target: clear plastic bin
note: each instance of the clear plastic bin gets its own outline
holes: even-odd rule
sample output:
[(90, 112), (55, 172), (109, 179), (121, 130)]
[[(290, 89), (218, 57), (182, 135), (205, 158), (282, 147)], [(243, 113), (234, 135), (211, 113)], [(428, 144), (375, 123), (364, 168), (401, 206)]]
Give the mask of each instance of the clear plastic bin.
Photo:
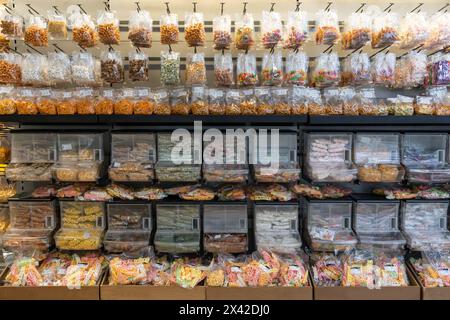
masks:
[(406, 240), (400, 232), (398, 227), (399, 217), (399, 202), (395, 201), (383, 202), (367, 201), (361, 200), (356, 203), (355, 211), (353, 219), (353, 228), (355, 231), (358, 238), (360, 247), (374, 247), (372, 246), (390, 249), (400, 249), (406, 244)]
[(100, 133), (78, 133), (74, 134), (57, 134), (57, 147), (58, 145), (57, 159), (59, 163), (94, 162), (103, 161), (103, 135)]
[(230, 164), (203, 164), (202, 170), (203, 172), (203, 178), (208, 182), (213, 182), (236, 183), (245, 183), (248, 179), (249, 174), (249, 170), (248, 165)]
[(305, 169), (306, 176), (313, 182), (351, 182), (357, 178), (358, 169), (354, 167), (343, 163), (340, 164), (338, 163), (323, 164), (319, 163), (314, 164), (307, 163)]
[(289, 183), (298, 181), (300, 178), (301, 170), (299, 164), (295, 162), (288, 163), (282, 163), (278, 164), (278, 168), (272, 168), (266, 165), (254, 165), (254, 177), (257, 182), (280, 183)]
[(2, 245), (5, 250), (11, 252), (23, 254), (44, 253), (48, 252), (53, 243), (53, 230), (49, 229), (22, 229), (8, 228), (7, 232), (2, 236)]
[(111, 145), (111, 161), (122, 163), (126, 162), (149, 163), (156, 163), (156, 139), (154, 133), (132, 133), (126, 134), (114, 133), (110, 136), (112, 140)]
[(299, 209), (297, 205), (255, 205), (255, 219), (254, 223), (255, 231), (255, 239), (257, 249), (268, 249), (282, 253), (289, 253), (298, 252), (302, 246), (299, 230)]
[(326, 251), (343, 250), (355, 247), (357, 240), (355, 235), (351, 228), (352, 208), (352, 201), (306, 201), (306, 226), (308, 245), (314, 250), (322, 250)]
[(101, 169), (101, 162), (84, 162), (78, 163), (62, 162), (55, 164), (52, 168), (53, 176), (55, 180), (62, 182), (93, 182), (97, 181), (100, 177)]
[(179, 142), (173, 142), (171, 139), (171, 133), (158, 133), (157, 136), (158, 141), (157, 148), (157, 157), (159, 162), (180, 162), (187, 163), (191, 164), (195, 162), (200, 162), (202, 157), (202, 150), (194, 150), (194, 144), (195, 143), (191, 142), (191, 152), (185, 154), (180, 151), (180, 153), (172, 152)]
[(40, 182), (50, 182), (52, 179), (52, 173), (53, 163), (37, 163), (33, 164), (25, 163), (12, 163), (14, 164), (9, 164), (5, 171), (6, 178), (10, 181), (17, 181)]
[(401, 226), (410, 249), (420, 251), (434, 249), (450, 249), (450, 234), (447, 223), (448, 205), (448, 201), (428, 201), (410, 200), (403, 203), (401, 211)]
[(35, 229), (38, 230), (53, 230), (56, 226), (56, 218), (55, 203), (52, 201), (9, 201), (10, 225), (10, 229), (25, 230)]
[(107, 204), (107, 210), (108, 230), (146, 230), (150, 231), (152, 229), (151, 212), (151, 204), (134, 204), (116, 203), (111, 204)]
[(56, 159), (56, 135), (51, 133), (11, 133), (11, 163), (53, 163)]
[(446, 160), (447, 134), (424, 134), (408, 133), (403, 135), (402, 144), (402, 163), (408, 168), (435, 168), (445, 166)]
[(191, 204), (158, 204), (156, 208), (157, 226), (157, 231), (175, 231), (179, 230), (190, 231), (200, 231), (200, 206)]
[(132, 230), (124, 231), (112, 230), (108, 230), (104, 238), (103, 242), (105, 250), (111, 253), (144, 253), (150, 246), (150, 241), (151, 231), (142, 231)]
[(200, 251), (200, 232), (187, 232), (179, 231), (177, 232), (157, 231), (155, 235), (154, 244), (155, 248), (158, 252), (169, 253), (192, 253)]
[(58, 231), (55, 235), (55, 239), (56, 247), (60, 250), (97, 250), (101, 248), (104, 231), (100, 229), (84, 228), (71, 229), (67, 228), (63, 228)]
[(108, 170), (109, 177), (112, 181), (121, 182), (147, 182), (151, 181), (155, 179), (154, 164), (150, 163), (126, 162), (115, 162), (111, 164)]
[(406, 168), (406, 178), (409, 182), (420, 183), (448, 183), (450, 180), (450, 167), (446, 167), (436, 168)]
[(155, 172), (157, 180), (164, 182), (198, 182), (201, 178), (201, 165), (196, 165), (184, 164), (176, 165), (171, 162), (158, 162), (155, 167)]
[(103, 202), (85, 201), (60, 201), (61, 221), (61, 228), (68, 229), (86, 229), (101, 230), (105, 229), (105, 206)]

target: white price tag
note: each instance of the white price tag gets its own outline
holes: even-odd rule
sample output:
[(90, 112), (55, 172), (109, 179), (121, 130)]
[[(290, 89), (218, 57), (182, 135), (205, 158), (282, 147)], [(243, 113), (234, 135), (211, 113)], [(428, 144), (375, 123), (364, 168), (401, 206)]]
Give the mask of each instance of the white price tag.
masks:
[(73, 149), (72, 146), (72, 144), (62, 144), (61, 146), (61, 150), (64, 151), (69, 151)]

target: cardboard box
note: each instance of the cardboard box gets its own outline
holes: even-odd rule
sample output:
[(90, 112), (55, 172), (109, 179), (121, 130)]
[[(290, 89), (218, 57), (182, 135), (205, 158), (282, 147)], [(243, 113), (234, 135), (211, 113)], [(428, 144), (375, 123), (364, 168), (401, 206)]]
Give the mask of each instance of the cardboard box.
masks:
[(421, 289), (421, 299), (424, 300), (450, 300), (450, 287), (438, 287), (430, 288), (424, 287), (420, 280), (419, 276), (416, 272), (413, 266), (408, 262), (407, 261), (407, 266), (419, 285)]
[(218, 287), (206, 287), (206, 299), (209, 300), (312, 300), (313, 296), (313, 289), (310, 285), (309, 287), (293, 288), (295, 287), (246, 287), (240, 288)]
[(420, 287), (416, 280), (408, 268), (407, 273), (410, 284), (408, 287), (383, 287), (379, 289), (370, 289), (363, 287), (318, 287), (314, 286), (314, 300), (420, 300)]

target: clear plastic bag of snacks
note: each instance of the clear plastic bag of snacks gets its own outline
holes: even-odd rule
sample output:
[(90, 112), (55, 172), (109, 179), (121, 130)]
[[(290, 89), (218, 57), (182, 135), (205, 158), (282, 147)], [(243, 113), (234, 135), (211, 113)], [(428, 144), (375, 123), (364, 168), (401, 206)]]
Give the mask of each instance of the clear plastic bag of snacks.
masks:
[(281, 16), (279, 12), (271, 11), (262, 11), (261, 37), (261, 41), (264, 48), (269, 49), (273, 48), (278, 45), (282, 38), (282, 25)]
[(425, 86), (436, 85), (450, 85), (450, 70), (449, 66), (450, 62), (450, 53), (445, 54), (443, 53), (438, 53), (431, 56), (430, 60), (427, 67), (427, 74), (424, 80)]
[(63, 40), (67, 39), (67, 33), (68, 35), (67, 26), (67, 21), (66, 16), (56, 11), (50, 10), (47, 11), (48, 27), (48, 32), (51, 40)]
[(373, 18), (372, 25), (372, 48), (382, 48), (393, 44), (399, 41), (399, 33), (398, 35), (399, 27), (399, 21), (397, 13), (386, 12), (382, 12)]
[(327, 45), (331, 45), (336, 44), (339, 40), (340, 36), (338, 16), (336, 12), (330, 11), (321, 10), (317, 12), (316, 41), (317, 44)]
[(152, 100), (154, 104), (154, 114), (159, 115), (169, 115), (171, 114), (171, 110), (169, 100), (169, 94), (167, 90), (163, 88), (159, 88), (152, 91)]
[(355, 97), (356, 95), (355, 89), (350, 87), (343, 87), (339, 89), (339, 99), (342, 105), (342, 114), (345, 115), (350, 115), (352, 116), (359, 115), (359, 105)]
[(134, 104), (134, 109), (133, 113), (139, 115), (149, 115), (153, 114), (154, 110), (154, 104), (151, 98), (151, 93), (149, 88), (142, 87), (138, 87), (134, 89), (135, 91), (135, 96), (136, 100)]
[(174, 44), (178, 43), (179, 35), (178, 18), (177, 14), (172, 13), (169, 13), (161, 15), (160, 20), (160, 40), (161, 44), (168, 45)]
[(97, 98), (94, 103), (95, 113), (98, 115), (111, 115), (114, 113), (115, 93), (115, 89), (108, 88), (104, 88), (99, 91), (99, 94)]
[(16, 112), (15, 100), (13, 99), (14, 91), (14, 87), (12, 86), (0, 86), (0, 114), (3, 115), (15, 114)]
[(188, 54), (186, 61), (186, 69), (185, 73), (186, 77), (186, 82), (185, 80), (186, 85), (195, 85), (206, 84), (206, 68), (204, 56), (204, 53), (196, 53), (192, 54)]
[(17, 113), (21, 115), (33, 115), (38, 114), (38, 109), (36, 103), (37, 93), (36, 89), (28, 88), (17, 88), (14, 93), (15, 104), (17, 109)]
[(412, 88), (417, 87), (423, 85), (425, 78), (427, 74), (427, 55), (423, 52), (419, 52), (411, 51), (405, 56), (404, 56), (397, 62), (395, 70), (395, 79), (394, 86), (398, 88)]
[(129, 19), (129, 26), (128, 38), (131, 42), (133, 46), (141, 48), (150, 48), (152, 45), (152, 27), (153, 21), (149, 12), (145, 10), (139, 10), (132, 13)]
[(18, 54), (14, 53), (0, 53), (0, 83), (5, 84), (20, 84), (22, 81), (22, 56)]
[(240, 50), (244, 50), (248, 51), (251, 47), (252, 48), (255, 42), (254, 25), (254, 19), (252, 14), (246, 13), (242, 15), (236, 15), (235, 24), (235, 43), (236, 49)]
[(344, 49), (348, 49), (352, 50), (354, 49), (358, 49), (366, 45), (370, 41), (371, 25), (371, 17), (367, 14), (363, 12), (357, 13), (352, 13), (348, 18), (346, 25), (346, 29), (342, 36), (342, 44)]
[(40, 47), (44, 46), (48, 46), (48, 36), (47, 21), (43, 18), (39, 16), (30, 15), (26, 22), (24, 38), (26, 43), (30, 45)]
[(323, 95), (324, 99), (325, 107), (325, 113), (328, 115), (339, 115), (343, 114), (343, 106), (340, 95), (339, 94), (339, 89), (337, 88), (326, 88)]
[(189, 103), (188, 104), (189, 95), (188, 91), (186, 88), (182, 87), (176, 87), (178, 88), (173, 88), (170, 93), (170, 102), (171, 114), (176, 115), (187, 115), (189, 114), (191, 109)]
[(436, 108), (435, 103), (433, 97), (429, 96), (416, 96), (414, 106), (414, 113), (418, 115), (434, 115), (436, 111)]
[[(254, 115), (258, 114), (258, 99), (253, 88), (245, 88), (240, 90), (240, 99), (239, 108), (240, 112), (244, 115)], [(265, 88), (265, 90), (258, 90), (258, 93), (261, 99), (261, 110), (264, 110), (263, 104), (265, 105), (269, 105), (269, 101), (270, 97), (269, 88)]]
[(254, 54), (243, 53), (239, 53), (237, 60), (237, 86), (253, 86), (258, 84), (258, 80), (256, 64), (256, 58)]
[(118, 45), (120, 42), (120, 37), (119, 20), (116, 16), (116, 13), (113, 11), (100, 11), (97, 18), (97, 25), (99, 38), (100, 42), (106, 45)]
[(24, 54), (22, 62), (22, 80), (23, 84), (37, 86), (47, 86), (50, 84), (49, 77), (49, 66), (47, 56), (41, 54), (35, 53), (28, 53)]
[(167, 51), (161, 51), (161, 71), (160, 76), (161, 84), (165, 86), (170, 85), (178, 85), (180, 82), (180, 56), (179, 52)]
[(289, 11), (288, 14), (283, 36), (283, 48), (288, 49), (297, 49), (305, 43), (308, 37), (308, 26), (307, 13), (304, 11)]
[(40, 88), (42, 89), (37, 89), (36, 95), (37, 95), (36, 103), (39, 114), (52, 115), (56, 115), (57, 111), (56, 106), (57, 106), (57, 102), (53, 94), (53, 90), (49, 88)]
[[(272, 103), (270, 88), (271, 87), (256, 87), (255, 90), (255, 94), (257, 106), (257, 114), (261, 115), (274, 114), (274, 106)], [(242, 111), (244, 115), (244, 108), (242, 108)]]
[(450, 97), (448, 94), (444, 97), (440, 98), (435, 98), (436, 115), (442, 115), (449, 116), (450, 114)]
[(379, 105), (375, 104), (375, 89), (372, 87), (366, 88), (359, 89), (354, 99), (358, 106), (358, 110), (360, 115), (374, 116), (383, 115), (388, 115), (387, 105)]
[(305, 102), (307, 105), (308, 113), (311, 115), (326, 115), (326, 108), (322, 100), (322, 97), (319, 89), (309, 88), (305, 88), (303, 94), (303, 98)]
[(101, 77), (105, 82), (112, 83), (122, 83), (124, 80), (124, 68), (122, 58), (120, 52), (116, 51), (109, 50), (107, 51), (103, 51), (101, 55)]
[(23, 35), (23, 18), (20, 16), (15, 14), (7, 13), (5, 12), (1, 17), (0, 24), (2, 32), (2, 33), (12, 38), (16, 39), (20, 39)]
[(95, 106), (93, 102), (96, 98), (97, 93), (94, 89), (90, 88), (75, 88), (72, 93), (76, 108), (78, 114), (85, 115), (90, 115), (95, 114)]
[(148, 74), (149, 70), (148, 61), (148, 57), (145, 53), (138, 51), (139, 52), (133, 51), (128, 54), (129, 62), (129, 70), (128, 68), (129, 79), (133, 81), (148, 81), (149, 77)]
[(204, 20), (203, 13), (199, 12), (194, 12), (192, 13), (186, 13), (185, 18), (185, 40), (189, 47), (204, 46), (206, 38), (204, 24)]
[(410, 116), (414, 114), (414, 98), (400, 95), (397, 95), (397, 97), (395, 101), (394, 110), (394, 115), (399, 116)]
[(372, 77), (374, 83), (380, 85), (389, 86), (394, 83), (395, 76), (396, 56), (394, 53), (390, 53), (384, 54), (380, 53), (375, 56), (375, 59), (372, 65)]
[(424, 48), (433, 50), (440, 49), (446, 45), (450, 42), (450, 13), (441, 11), (434, 14), (428, 20), (428, 35), (427, 39), (424, 44)]
[(71, 68), (72, 78), (73, 82), (77, 85), (93, 85), (96, 83), (95, 72), (95, 60), (91, 53), (87, 52), (74, 52), (72, 55), (72, 61)]
[(49, 75), (49, 80), (52, 85), (68, 84), (72, 82), (71, 65), (70, 56), (63, 52), (48, 52), (48, 65), (51, 66), (48, 71)]
[(8, 52), (9, 50), (10, 41), (10, 37), (1, 32), (1, 27), (0, 30), (0, 53), (4, 52)]
[(58, 115), (72, 115), (76, 114), (77, 108), (75, 101), (73, 98), (72, 90), (62, 89), (58, 89), (60, 90), (54, 90), (53, 93), (57, 102), (57, 103), (56, 107)]
[(290, 89), (282, 87), (284, 88), (272, 88), (271, 91), (272, 102), (274, 109), (275, 114), (283, 115), (287, 115), (291, 114), (291, 107), (289, 103), (289, 90)]
[(214, 18), (213, 21), (213, 37), (214, 49), (219, 50), (224, 50), (229, 49), (232, 42), (231, 31), (231, 17), (228, 15), (222, 15)]
[(72, 31), (72, 35), (73, 41), (77, 43), (80, 47), (84, 48), (88, 48), (93, 47), (97, 44), (99, 36), (96, 30), (95, 25), (90, 16), (86, 14), (78, 14), (73, 22)]
[(292, 52), (287, 55), (286, 61), (286, 71), (284, 77), (284, 81), (286, 84), (293, 85), (305, 86), (307, 83), (308, 73), (309, 59), (305, 52)]
[(208, 100), (209, 114), (214, 115), (225, 115), (226, 103), (226, 92), (224, 89), (216, 88), (210, 88), (207, 90)]
[(312, 74), (312, 85), (319, 88), (324, 87), (336, 85), (340, 82), (340, 64), (338, 55), (333, 52), (331, 53), (322, 53), (316, 60), (316, 65), (314, 70)]
[(124, 88), (117, 91), (117, 97), (116, 101), (114, 105), (114, 112), (115, 114), (124, 115), (132, 115), (134, 110), (134, 107), (136, 100), (135, 92), (133, 88)]
[(263, 58), (262, 68), (261, 75), (261, 81), (262, 85), (273, 86), (278, 86), (282, 84), (283, 80), (283, 66), (282, 55), (280, 51), (277, 51), (273, 53), (264, 53)]
[(226, 92), (226, 99), (225, 114), (228, 115), (240, 115), (241, 113), (241, 109), (242, 95), (239, 89), (228, 89)]
[(366, 53), (353, 53), (348, 57), (344, 60), (342, 73), (341, 80), (342, 85), (353, 85), (357, 86), (370, 84), (372, 82), (371, 65), (369, 57)]
[(209, 109), (207, 101), (207, 91), (206, 87), (202, 86), (194, 86), (191, 88), (190, 95), (190, 105), (192, 114), (197, 115), (208, 115), (209, 113)]
[(308, 105), (305, 101), (304, 97), (305, 87), (293, 86), (290, 91), (289, 94), (289, 103), (291, 111), (292, 114), (297, 115), (307, 115), (308, 113)]
[(217, 86), (230, 86), (234, 85), (234, 81), (233, 64), (232, 57), (230, 53), (226, 53), (222, 54), (216, 53), (214, 56), (214, 68), (215, 82)]
[(428, 37), (428, 25), (429, 23), (426, 19), (426, 13), (422, 12), (408, 12), (401, 22), (399, 30), (399, 36), (400, 40), (399, 47), (406, 50), (411, 49), (417, 46), (424, 44)]

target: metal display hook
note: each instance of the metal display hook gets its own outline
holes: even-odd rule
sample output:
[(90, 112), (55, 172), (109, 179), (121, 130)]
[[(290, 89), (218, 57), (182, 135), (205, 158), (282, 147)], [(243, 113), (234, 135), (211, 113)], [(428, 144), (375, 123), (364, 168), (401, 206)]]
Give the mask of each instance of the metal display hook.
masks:
[(87, 13), (82, 6), (82, 4), (77, 4), (77, 5), (84, 14), (88, 14)]
[(170, 11), (169, 5), (169, 2), (165, 2), (166, 8), (167, 15), (168, 14), (172, 13)]
[(137, 8), (137, 12), (140, 12), (141, 10), (139, 2), (135, 2), (135, 4)]
[(221, 5), (221, 16), (223, 16), (224, 8), (224, 4), (226, 3), (222, 2), (220, 3)]
[[(29, 9), (28, 11), (32, 14), (34, 15), (34, 13), (38, 15), (40, 15), (40, 14), (37, 10), (33, 8), (31, 4), (25, 4)], [(32, 11), (35, 13), (30, 12)]]
[(296, 5), (295, 12), (299, 12), (300, 8), (300, 5), (303, 3), (298, 1), (298, 0), (296, 1)]
[(361, 3), (361, 6), (354, 12), (357, 13), (361, 11), (362, 12), (364, 11), (362, 9), (365, 7), (366, 3)]
[(247, 7), (246, 9), (248, 2), (243, 2), (243, 7), (244, 5), (243, 10), (243, 15), (245, 15), (247, 10)]

